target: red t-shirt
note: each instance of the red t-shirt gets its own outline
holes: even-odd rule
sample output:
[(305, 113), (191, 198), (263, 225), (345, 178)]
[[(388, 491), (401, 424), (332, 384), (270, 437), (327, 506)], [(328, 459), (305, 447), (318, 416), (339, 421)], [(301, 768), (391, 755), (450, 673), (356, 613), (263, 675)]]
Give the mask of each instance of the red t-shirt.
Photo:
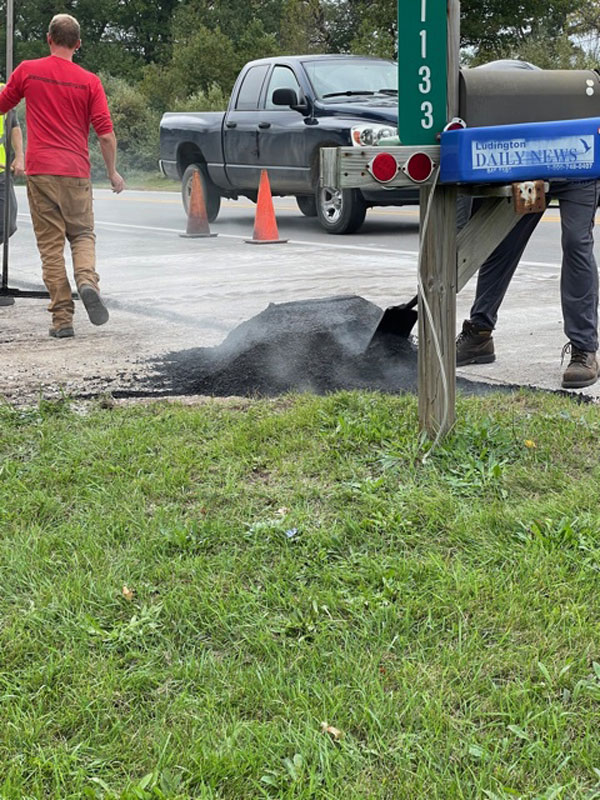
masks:
[(24, 96), (26, 103), (27, 140), (26, 159), (26, 173), (30, 175), (45, 174), (88, 178), (90, 174), (88, 139), (91, 123), (98, 136), (112, 132), (113, 128), (105, 93), (100, 78), (66, 59), (53, 55), (40, 59), (24, 61), (15, 69), (5, 88), (0, 94), (0, 115), (16, 106)]

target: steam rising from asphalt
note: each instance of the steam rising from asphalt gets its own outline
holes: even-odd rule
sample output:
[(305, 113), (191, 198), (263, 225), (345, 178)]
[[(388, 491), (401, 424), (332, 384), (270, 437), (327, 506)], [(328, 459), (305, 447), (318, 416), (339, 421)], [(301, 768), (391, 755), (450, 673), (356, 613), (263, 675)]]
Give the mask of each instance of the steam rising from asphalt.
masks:
[(387, 391), (413, 391), (416, 387), (416, 348), (407, 340), (395, 340), (392, 347), (382, 346), (367, 348), (382, 314), (382, 309), (359, 296), (337, 297), (269, 305), (264, 311), (235, 328), (218, 347), (193, 349), (169, 354), (155, 364), (156, 370), (151, 379), (156, 388), (167, 389), (176, 394), (205, 394), (219, 396), (258, 394), (272, 396), (291, 391), (309, 391), (319, 394), (336, 390), (360, 388)]
[[(292, 391), (308, 391), (319, 394), (340, 390), (365, 389), (391, 393), (415, 392), (417, 388), (417, 351), (413, 341), (394, 336), (369, 344), (382, 315), (382, 308), (360, 297), (344, 296), (269, 305), (264, 311), (235, 328), (218, 347), (193, 349), (171, 353), (155, 362), (152, 376), (147, 379), (155, 389), (178, 395), (195, 394), (218, 396), (277, 395)], [(472, 384), (462, 381), (467, 392)]]

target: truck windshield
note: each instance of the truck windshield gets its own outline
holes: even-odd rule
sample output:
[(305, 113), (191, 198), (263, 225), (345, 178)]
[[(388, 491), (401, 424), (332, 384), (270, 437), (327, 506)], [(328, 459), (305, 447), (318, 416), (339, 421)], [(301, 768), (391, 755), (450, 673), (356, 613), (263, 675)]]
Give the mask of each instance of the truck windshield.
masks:
[(328, 97), (344, 97), (377, 94), (381, 93), (391, 95), (396, 93), (398, 85), (397, 67), (395, 63), (382, 60), (374, 60), (341, 58), (310, 61), (305, 61), (303, 65), (311, 82), (317, 98), (322, 99)]

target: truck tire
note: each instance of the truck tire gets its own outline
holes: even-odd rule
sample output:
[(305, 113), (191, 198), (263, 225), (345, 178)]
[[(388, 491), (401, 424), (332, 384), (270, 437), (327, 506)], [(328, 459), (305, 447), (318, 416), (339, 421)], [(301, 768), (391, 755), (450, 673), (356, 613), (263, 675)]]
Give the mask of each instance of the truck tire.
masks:
[(297, 205), (304, 216), (309, 217), (317, 217), (317, 209), (315, 196), (309, 195), (298, 195), (296, 197)]
[(199, 173), (201, 181), (207, 213), (208, 222), (214, 222), (219, 214), (221, 198), (216, 188), (207, 175), (204, 167), (198, 164), (190, 164), (184, 172), (182, 179), (182, 199), (185, 212), (187, 216), (193, 176), (195, 172)]
[(330, 234), (347, 234), (356, 232), (364, 221), (366, 213), (366, 204), (359, 190), (355, 189), (336, 189), (325, 187), (318, 187), (315, 194), (317, 213), (320, 224)]

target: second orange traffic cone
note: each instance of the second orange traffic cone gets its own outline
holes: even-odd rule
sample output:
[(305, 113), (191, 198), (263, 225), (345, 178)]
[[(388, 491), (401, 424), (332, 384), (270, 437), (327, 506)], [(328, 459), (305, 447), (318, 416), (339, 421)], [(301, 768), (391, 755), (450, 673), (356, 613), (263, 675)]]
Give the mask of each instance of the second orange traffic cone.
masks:
[(288, 240), (280, 239), (278, 231), (272, 199), (268, 174), (266, 170), (262, 170), (257, 200), (257, 204), (253, 238), (245, 240), (247, 243), (260, 244), (284, 243)]
[(205, 200), (199, 173), (195, 171), (192, 178), (192, 184), (188, 207), (188, 216), (186, 232), (179, 235), (183, 238), (194, 238), (213, 237), (217, 235), (210, 232)]

